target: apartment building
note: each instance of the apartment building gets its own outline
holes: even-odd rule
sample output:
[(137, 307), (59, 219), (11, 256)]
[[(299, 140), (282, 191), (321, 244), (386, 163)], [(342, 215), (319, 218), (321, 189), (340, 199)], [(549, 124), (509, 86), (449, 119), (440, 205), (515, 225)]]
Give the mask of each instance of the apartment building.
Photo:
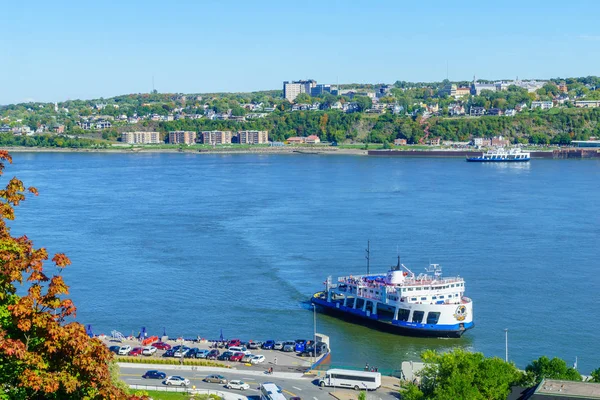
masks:
[(268, 143), (268, 131), (238, 131), (238, 140), (240, 144), (261, 144)]
[(211, 144), (215, 145), (228, 144), (232, 144), (232, 136), (233, 136), (231, 131), (204, 131), (200, 134), (202, 134), (202, 139), (204, 144)]
[(196, 132), (190, 131), (170, 131), (169, 134), (169, 143), (174, 144), (183, 144), (190, 145), (195, 143), (197, 135)]
[(532, 101), (531, 105), (531, 109), (540, 108), (543, 110), (545, 110), (553, 108), (553, 104), (552, 101)]
[(600, 107), (600, 100), (576, 100), (574, 103), (575, 107), (582, 108), (595, 108)]
[(312, 89), (317, 87), (317, 84), (315, 80), (301, 80), (299, 81), (291, 81), (293, 82), (285, 81), (283, 83), (283, 92), (284, 98), (288, 100), (289, 102), (293, 102), (298, 95), (302, 93), (306, 93), (310, 95), (312, 93)]
[(161, 143), (160, 136), (160, 132), (123, 132), (121, 135), (121, 140), (123, 143), (134, 144), (157, 144)]

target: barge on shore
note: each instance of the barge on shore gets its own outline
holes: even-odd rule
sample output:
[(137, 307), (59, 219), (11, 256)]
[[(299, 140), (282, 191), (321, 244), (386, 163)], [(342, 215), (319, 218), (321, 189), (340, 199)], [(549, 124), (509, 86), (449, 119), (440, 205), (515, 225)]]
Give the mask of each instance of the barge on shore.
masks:
[(371, 326), (377, 329), (408, 336), (459, 338), (468, 330), (473, 328), (473, 301), (464, 295), (465, 287), (464, 279), (460, 277), (442, 278), (441, 267), (436, 264), (431, 264), (425, 273), (417, 275), (407, 268), (398, 259), (398, 264), (385, 274), (381, 274), (339, 277), (337, 283), (333, 283), (330, 276), (325, 283), (325, 290), (314, 294), (310, 301), (321, 311), (349, 321)]

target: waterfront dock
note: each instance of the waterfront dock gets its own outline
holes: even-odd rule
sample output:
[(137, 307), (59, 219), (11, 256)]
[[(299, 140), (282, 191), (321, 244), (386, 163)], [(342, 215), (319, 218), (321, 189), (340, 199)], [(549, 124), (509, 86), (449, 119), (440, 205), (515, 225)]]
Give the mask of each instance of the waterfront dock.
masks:
[[(286, 352), (279, 350), (269, 350), (260, 348), (258, 349), (247, 349), (254, 355), (262, 355), (266, 358), (264, 362), (257, 364), (244, 363), (235, 361), (207, 360), (202, 358), (196, 358), (164, 357), (166, 350), (162, 350), (158, 349), (153, 355), (148, 356), (144, 355), (130, 356), (118, 356), (120, 362), (126, 362), (128, 361), (138, 363), (142, 362), (150, 364), (158, 360), (170, 360), (175, 362), (181, 359), (185, 367), (185, 361), (208, 361), (224, 365), (222, 368), (243, 370), (260, 372), (262, 374), (266, 369), (273, 368), (273, 372), (302, 374), (309, 373), (314, 365), (319, 365), (328, 361), (330, 354), (329, 352), (312, 357), (299, 357), (296, 352)], [(173, 347), (180, 345), (192, 348), (197, 348), (203, 350), (213, 350), (213, 345), (214, 341), (203, 339), (170, 338), (164, 337), (158, 340)], [(125, 338), (121, 340), (108, 336), (102, 335), (97, 337), (108, 347), (115, 346), (124, 346), (129, 345), (132, 349), (138, 347), (145, 347), (139, 339), (130, 337)], [(217, 348), (222, 354), (227, 348)], [(318, 338), (327, 338), (321, 334)]]
[[(481, 156), (483, 153), (482, 151), (462, 150), (369, 150), (367, 155), (372, 156), (410, 157), (452, 157), (456, 158), (475, 157)], [(530, 155), (532, 159), (577, 159), (600, 158), (600, 151), (597, 149), (571, 148), (562, 148), (549, 151), (531, 151)]]

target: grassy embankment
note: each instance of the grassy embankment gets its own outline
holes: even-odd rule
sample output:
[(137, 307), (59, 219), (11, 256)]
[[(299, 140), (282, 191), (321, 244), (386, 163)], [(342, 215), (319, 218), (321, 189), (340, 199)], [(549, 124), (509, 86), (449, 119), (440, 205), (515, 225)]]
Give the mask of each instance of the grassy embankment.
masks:
[(194, 395), (190, 395), (189, 393), (181, 392), (175, 392), (153, 391), (138, 391), (132, 390), (132, 393), (145, 393), (154, 400), (187, 400), (191, 399), (206, 400), (220, 400), (221, 398), (215, 395), (200, 394)]

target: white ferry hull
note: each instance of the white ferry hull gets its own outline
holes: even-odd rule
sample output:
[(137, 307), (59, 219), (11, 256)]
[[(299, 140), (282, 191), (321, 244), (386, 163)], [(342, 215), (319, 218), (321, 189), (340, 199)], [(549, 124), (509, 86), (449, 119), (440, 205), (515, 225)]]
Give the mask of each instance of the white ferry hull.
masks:
[(530, 161), (530, 158), (516, 159), (486, 159), (478, 157), (469, 157), (471, 158), (467, 158), (467, 162), (526, 162)]

